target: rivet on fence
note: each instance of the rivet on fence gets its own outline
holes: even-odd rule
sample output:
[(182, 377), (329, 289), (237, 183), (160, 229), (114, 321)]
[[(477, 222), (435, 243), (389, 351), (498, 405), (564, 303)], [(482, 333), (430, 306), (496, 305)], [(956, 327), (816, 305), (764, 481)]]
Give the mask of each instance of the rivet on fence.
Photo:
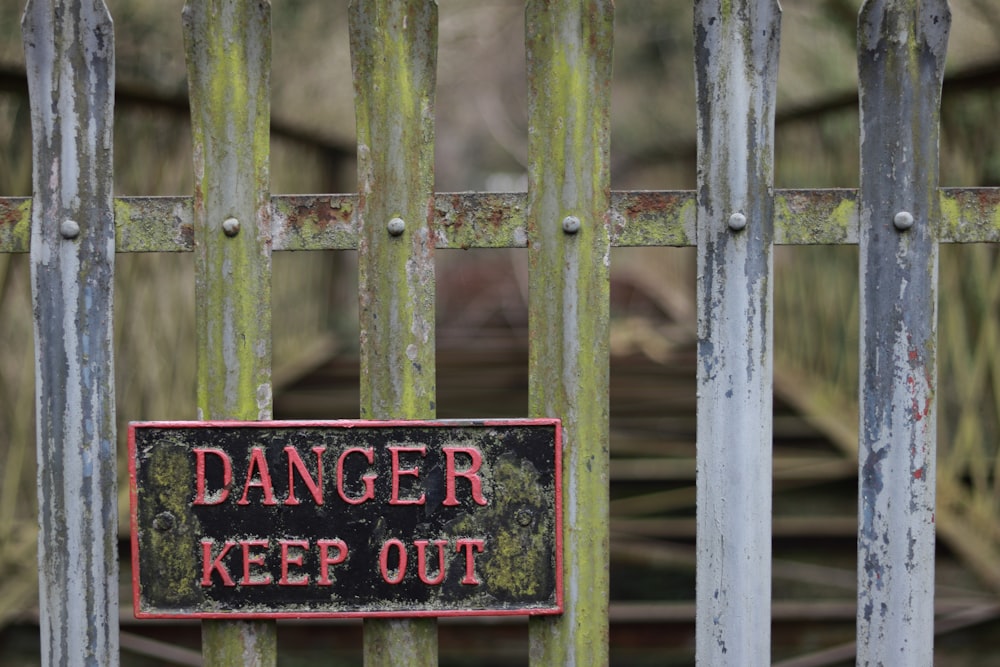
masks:
[(398, 217), (393, 217), (387, 224), (387, 230), (391, 236), (401, 236), (405, 230), (405, 221)]
[(240, 232), (240, 223), (238, 219), (231, 217), (223, 221), (222, 228), (226, 236), (231, 237), (235, 237)]
[(914, 219), (912, 214), (906, 211), (899, 211), (894, 217), (893, 223), (896, 229), (900, 231), (905, 231), (910, 229), (914, 223)]
[(62, 221), (60, 228), (60, 234), (66, 239), (74, 239), (78, 237), (80, 232), (80, 226), (76, 221), (69, 219)]

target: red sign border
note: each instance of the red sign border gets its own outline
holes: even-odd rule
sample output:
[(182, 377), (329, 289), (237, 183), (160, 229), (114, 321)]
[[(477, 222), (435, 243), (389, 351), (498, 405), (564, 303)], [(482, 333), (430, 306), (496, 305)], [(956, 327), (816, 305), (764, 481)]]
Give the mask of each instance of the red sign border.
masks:
[[(504, 419), (386, 420), (306, 420), (232, 421), (221, 420), (203, 421), (137, 421), (128, 423), (130, 541), (131, 545), (133, 612), (136, 619), (335, 619), (358, 618), (410, 618), (488, 616), (534, 616), (557, 615), (564, 613), (563, 586), (562, 440), (561, 420), (552, 418), (508, 418)], [(135, 432), (137, 428), (153, 427), (162, 429), (231, 427), (254, 428), (383, 428), (406, 427), (443, 428), (472, 426), (555, 426), (554, 474), (555, 498), (555, 552), (556, 562), (555, 603), (554, 607), (508, 610), (449, 610), (314, 612), (147, 612), (140, 609), (138, 523)]]

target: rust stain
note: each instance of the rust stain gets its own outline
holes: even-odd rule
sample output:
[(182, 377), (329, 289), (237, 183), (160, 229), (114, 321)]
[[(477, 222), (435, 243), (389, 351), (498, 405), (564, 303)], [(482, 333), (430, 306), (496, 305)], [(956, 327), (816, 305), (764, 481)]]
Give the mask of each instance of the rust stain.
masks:
[(488, 213), (488, 222), (495, 228), (499, 228), (504, 224), (505, 218), (505, 212), (502, 206), (498, 205), (498, 202), (490, 202), (491, 206), (487, 209)]
[(459, 194), (453, 194), (441, 199), (447, 202), (447, 208), (437, 208), (434, 222), (440, 221), (444, 227), (448, 227), (454, 231), (460, 231), (465, 223), (465, 212), (466, 206), (464, 205), (463, 196)]
[(182, 246), (186, 248), (194, 248), (194, 226), (189, 223), (187, 224), (181, 224), (179, 227), (179, 235)]
[(13, 227), (21, 221), (21, 214), (16, 205), (8, 205), (5, 203), (0, 203), (0, 225), (9, 225)]
[(354, 204), (349, 201), (342, 201), (335, 198), (323, 197), (294, 199), (290, 203), (287, 219), (288, 228), (300, 230), (312, 227), (321, 231), (332, 227), (350, 225), (354, 212)]
[(983, 210), (997, 206), (1000, 202), (1000, 188), (976, 188), (974, 191), (978, 200), (980, 210)]
[(658, 216), (675, 208), (684, 195), (672, 192), (639, 191), (628, 193), (625, 202), (626, 206), (624, 212), (628, 219), (637, 219), (649, 216)]

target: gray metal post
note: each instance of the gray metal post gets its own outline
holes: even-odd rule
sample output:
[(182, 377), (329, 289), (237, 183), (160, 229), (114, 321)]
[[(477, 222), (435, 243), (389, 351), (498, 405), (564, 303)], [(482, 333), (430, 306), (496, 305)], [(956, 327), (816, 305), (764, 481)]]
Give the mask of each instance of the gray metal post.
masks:
[(42, 661), (44, 665), (116, 665), (118, 661), (118, 584), (116, 450), (112, 328), (113, 283), (115, 239), (112, 197), (112, 127), (114, 80), (113, 22), (102, 0), (30, 0), (23, 17), (23, 29), (31, 105), (34, 191), (30, 249), (35, 327), (37, 438), (39, 477), (39, 594)]
[[(196, 341), (198, 412), (201, 419), (266, 420), (272, 417), (271, 370), (271, 224), (269, 168), (271, 9), (269, 0), (189, 0), (182, 11), (192, 116), (195, 186), (193, 206), (195, 253)], [(255, 619), (243, 621), (207, 620), (202, 623), (202, 642), (206, 666), (267, 667), (277, 664), (276, 622)]]
[[(359, 221), (359, 292), (360, 302), (361, 416), (366, 419), (405, 418), (434, 418), (436, 412), (434, 232), (430, 225), (433, 208), (434, 118), (438, 32), (437, 3), (429, 0), (354, 0), (349, 13), (358, 141)], [(438, 663), (437, 628), (434, 619), (367, 619), (364, 626), (365, 664), (369, 667), (388, 665), (430, 666)]]
[(610, 347), (610, 97), (615, 5), (607, 0), (535, 1), (525, 3), (529, 117), (527, 225), (529, 273), (529, 409), (532, 416), (560, 417), (563, 421), (564, 445), (563, 471), (565, 615), (530, 622), (530, 665), (607, 664), (609, 648), (609, 399)]
[(697, 557), (696, 657), (699, 665), (766, 666), (770, 661), (772, 362), (773, 129), (781, 12), (775, 0), (706, 0), (695, 3), (695, 47), (698, 114), (697, 290), (698, 296)]
[(859, 25), (859, 68), (862, 131), (860, 213), (861, 410), (859, 448), (858, 665), (931, 665), (933, 661), (933, 629), (935, 461), (936, 311), (939, 212), (938, 185), (938, 113), (950, 17), (946, 0), (869, 0), (862, 9)]

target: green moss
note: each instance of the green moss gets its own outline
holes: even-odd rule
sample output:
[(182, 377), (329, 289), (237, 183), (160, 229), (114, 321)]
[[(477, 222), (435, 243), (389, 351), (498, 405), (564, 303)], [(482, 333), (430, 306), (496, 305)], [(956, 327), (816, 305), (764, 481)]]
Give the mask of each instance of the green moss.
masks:
[[(952, 238), (957, 237), (963, 218), (963, 212), (960, 202), (956, 199), (942, 194), (939, 198), (939, 208), (941, 216), (941, 238)], [(1000, 229), (1000, 210), (998, 210), (996, 216), (997, 229)]]
[[(190, 5), (185, 10), (197, 182), (195, 207), (197, 255), (198, 317), (203, 322), (198, 341), (198, 401), (204, 418), (262, 419), (270, 416), (270, 270), (268, 218), (269, 92), (268, 76), (270, 65), (269, 26), (270, 11), (268, 3), (235, 3), (231, 14), (218, 6)], [(243, 229), (232, 239), (221, 235), (222, 220), (236, 216)]]
[[(172, 444), (156, 448), (151, 455), (148, 464), (150, 477), (147, 481), (150, 487), (158, 490), (158, 494), (143, 506), (143, 514), (139, 518), (140, 529), (144, 535), (143, 543), (149, 547), (140, 565), (144, 571), (143, 580), (151, 598), (181, 607), (194, 604), (200, 600), (201, 592), (193, 569), (200, 560), (197, 547), (201, 526), (190, 510), (191, 496), (191, 482), (194, 478), (193, 462), (189, 453), (184, 445)], [(173, 528), (159, 531), (157, 517), (166, 513), (173, 517)]]
[[(531, 383), (528, 409), (533, 416), (561, 416), (564, 425), (563, 500), (568, 521), (563, 530), (566, 580), (566, 614), (559, 618), (535, 619), (532, 624), (532, 654), (539, 664), (568, 664), (574, 655), (585, 655), (595, 664), (606, 662), (607, 546), (607, 394), (609, 285), (608, 281), (609, 227), (605, 224), (609, 203), (607, 163), (612, 5), (600, 1), (577, 5), (531, 2), (527, 10), (530, 98), (529, 169), (530, 353)], [(577, 215), (583, 224), (579, 234), (564, 235), (559, 222), (567, 215)]]
[(487, 589), (500, 597), (521, 598), (543, 595), (545, 590), (552, 590), (553, 563), (550, 556), (554, 551), (554, 524), (547, 515), (538, 499), (552, 496), (554, 488), (543, 488), (538, 472), (528, 465), (519, 463), (511, 457), (502, 457), (495, 463), (492, 472), (493, 487), (491, 491), (489, 505), (449, 526), (450, 535), (480, 537), (483, 526), (501, 527), (496, 533), (488, 535), (483, 553), (477, 558), (477, 568)]

